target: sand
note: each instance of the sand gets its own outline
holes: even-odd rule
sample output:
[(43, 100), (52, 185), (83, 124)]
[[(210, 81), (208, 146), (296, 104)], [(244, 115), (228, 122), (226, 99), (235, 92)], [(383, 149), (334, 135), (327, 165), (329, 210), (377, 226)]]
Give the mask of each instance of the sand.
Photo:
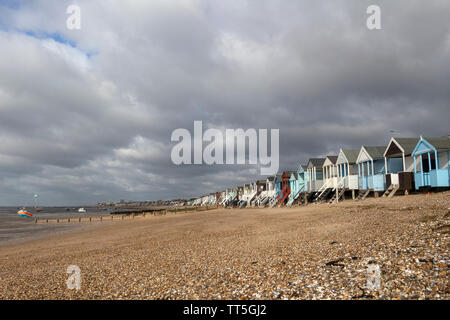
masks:
[[(264, 209), (219, 209), (208, 211), (173, 214), (99, 223), (96, 228), (0, 248), (0, 299), (446, 299), (450, 299), (449, 268), (450, 192), (427, 195), (397, 196), (393, 198), (370, 198), (358, 203), (349, 200), (336, 204), (313, 204), (301, 207)], [(70, 275), (66, 273), (68, 265), (77, 265), (81, 270), (81, 290), (69, 290), (65, 282)], [(379, 287), (368, 286), (368, 269), (380, 270)]]

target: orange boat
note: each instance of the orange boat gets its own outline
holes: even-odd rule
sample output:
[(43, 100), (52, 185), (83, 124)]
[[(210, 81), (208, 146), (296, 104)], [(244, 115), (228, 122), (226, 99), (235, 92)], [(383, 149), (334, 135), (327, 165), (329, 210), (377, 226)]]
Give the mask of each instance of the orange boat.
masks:
[(17, 214), (21, 217), (32, 217), (32, 214), (24, 209), (22, 209), (18, 211)]

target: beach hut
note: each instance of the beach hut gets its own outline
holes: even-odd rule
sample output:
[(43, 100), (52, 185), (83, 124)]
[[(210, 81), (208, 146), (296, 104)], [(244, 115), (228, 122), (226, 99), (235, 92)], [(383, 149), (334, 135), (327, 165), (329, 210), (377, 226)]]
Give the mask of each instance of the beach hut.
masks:
[(237, 198), (237, 202), (232, 205), (236, 206), (241, 204), (240, 203), (244, 200), (244, 186), (237, 186), (236, 188)]
[(195, 200), (193, 204), (194, 206), (198, 206), (201, 205), (202, 201), (202, 197), (200, 197), (196, 199)]
[(228, 189), (228, 195), (227, 204), (225, 205), (230, 206), (232, 202), (236, 200), (237, 196), (237, 192), (236, 188), (232, 188)]
[(298, 168), (296, 173), (291, 175), (291, 179), (296, 179), (295, 183), (292, 184), (291, 189), (292, 189), (290, 199), (287, 204), (290, 205), (294, 204), (296, 202), (300, 199), (301, 199), (301, 195), (306, 192), (307, 188), (306, 186), (307, 178), (307, 165), (303, 165), (299, 164)]
[(230, 188), (226, 191), (227, 193), (226, 198), (224, 202), (223, 203), (225, 207), (233, 206), (233, 205), (237, 203), (238, 199), (238, 197), (237, 188)]
[(414, 164), (414, 178), (416, 190), (426, 187), (438, 188), (439, 187), (450, 187), (450, 138), (426, 138), (420, 137), (420, 138), (412, 153)]
[(355, 190), (358, 190), (359, 186), (358, 185), (358, 166), (356, 162), (360, 151), (359, 149), (340, 149), (340, 151), (336, 163), (338, 170), (338, 177), (343, 178), (343, 185), (345, 190), (351, 190), (352, 194), (352, 198), (355, 199)]
[(291, 174), (295, 171), (284, 171), (281, 176), (281, 192), (280, 192), (277, 197), (279, 206), (280, 205), (286, 204), (289, 198), (289, 196), (291, 192), (290, 184), (290, 180)]
[(224, 205), (224, 201), (226, 200), (226, 190), (220, 192), (219, 193), (218, 197), (216, 201), (217, 205)]
[(307, 185), (307, 191), (310, 193), (314, 193), (316, 192), (322, 187), (323, 183), (323, 170), (322, 172), (324, 161), (325, 163), (325, 158), (312, 158), (308, 160), (307, 169), (307, 174), (308, 178)]
[(266, 189), (266, 180), (257, 180), (255, 183), (256, 194), (255, 195), (250, 201), (250, 205), (252, 206), (259, 205), (262, 196), (266, 197), (265, 196), (264, 192)]
[(293, 204), (294, 198), (297, 194), (298, 190), (298, 173), (293, 171), (290, 176), (289, 181), (291, 192), (289, 196), (289, 198), (286, 204), (289, 205)]
[(266, 180), (260, 179), (262, 180), (257, 180), (258, 193), (259, 192), (261, 192), (266, 190)]
[(358, 195), (358, 200), (363, 200), (373, 190), (376, 197), (380, 191), (385, 191), (385, 165), (384, 152), (387, 146), (362, 146), (357, 159), (359, 183), (359, 190), (365, 190)]
[(274, 195), (275, 195), (276, 190), (275, 187), (275, 180), (276, 176), (270, 176), (266, 178), (266, 189), (267, 193), (271, 192), (273, 196)]
[(265, 181), (263, 180), (256, 180), (253, 184), (253, 194), (251, 198), (249, 200), (249, 205), (252, 205), (259, 196), (261, 192), (265, 189)]
[(224, 194), (222, 198), (221, 205), (226, 206), (229, 196), (229, 189), (225, 189)]
[(279, 199), (279, 195), (281, 194), (282, 190), (282, 174), (279, 174), (275, 175), (274, 183), (275, 189), (275, 195), (268, 204), (272, 207), (276, 205), (278, 203)]
[(266, 191), (275, 191), (275, 176), (270, 176), (266, 178)]
[(336, 163), (338, 156), (331, 155), (326, 157), (322, 167), (323, 175), (323, 183), (321, 187), (318, 191), (318, 194), (315, 200), (316, 201), (326, 200), (329, 195), (337, 186), (338, 182), (338, 178), (337, 167)]
[(201, 206), (204, 206), (208, 204), (209, 200), (209, 195), (206, 195), (201, 198), (202, 199), (201, 202)]
[(299, 165), (298, 170), (297, 170), (299, 182), (298, 181), (299, 187), (298, 195), (294, 201), (302, 202), (304, 199), (303, 195), (306, 195), (307, 191), (307, 182), (309, 178), (307, 169), (307, 165)]
[(282, 189), (282, 174), (278, 174), (280, 175), (276, 175), (274, 180), (276, 196), (278, 196), (280, 193)]
[(242, 195), (239, 199), (241, 202), (245, 201), (246, 203), (252, 191), (252, 187), (251, 184), (246, 184), (242, 186), (244, 187), (243, 188)]
[(245, 194), (243, 198), (243, 199), (245, 202), (246, 203), (242, 205), (249, 206), (254, 199), (258, 192), (258, 184), (256, 181), (248, 185), (246, 185)]
[(414, 161), (412, 153), (420, 138), (396, 138), (392, 137), (384, 153), (385, 163), (386, 185), (387, 189), (383, 196), (387, 196), (392, 197), (396, 192), (398, 190), (402, 191), (406, 194), (408, 194), (409, 190), (415, 189), (414, 180)]
[(216, 205), (217, 203), (218, 198), (219, 200), (220, 194), (221, 193), (216, 192), (212, 193), (211, 192), (210, 199), (211, 199), (210, 202), (211, 205)]
[(337, 180), (338, 175), (337, 164), (336, 164), (338, 156), (327, 156), (325, 159), (323, 166), (324, 185), (326, 185), (328, 189), (329, 188), (334, 188), (337, 184)]
[(268, 176), (265, 181), (266, 185), (265, 186), (265, 190), (261, 193), (260, 198), (258, 205), (260, 206), (264, 206), (269, 205), (272, 201), (272, 200), (276, 198), (276, 191), (275, 182), (276, 176)]

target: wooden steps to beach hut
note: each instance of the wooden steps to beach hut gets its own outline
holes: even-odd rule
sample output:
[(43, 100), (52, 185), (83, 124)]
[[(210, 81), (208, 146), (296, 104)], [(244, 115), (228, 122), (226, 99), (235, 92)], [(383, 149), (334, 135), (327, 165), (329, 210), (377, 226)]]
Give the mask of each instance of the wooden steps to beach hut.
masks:
[(321, 188), (320, 187), (317, 193), (316, 191), (316, 196), (314, 200), (314, 202), (319, 202), (327, 198), (327, 197), (330, 193), (332, 191), (331, 182), (329, 179), (327, 182), (323, 184)]
[(399, 185), (395, 184), (391, 184), (386, 190), (383, 194), (382, 197), (386, 197), (390, 198), (394, 196), (394, 194), (398, 191), (399, 187)]
[(324, 190), (315, 198), (314, 202), (318, 203), (319, 202), (326, 200), (329, 195), (332, 191), (332, 189), (330, 188), (328, 188)]
[[(345, 189), (341, 189), (338, 193), (338, 200), (340, 200), (343, 196), (346, 190)], [(336, 193), (334, 193), (334, 194), (330, 200), (327, 202), (331, 204), (332, 203), (336, 201)]]
[(302, 202), (302, 198), (301, 193), (302, 195), (305, 191), (304, 192), (305, 186), (305, 184), (303, 184), (293, 197), (291, 199), (288, 203), (287, 205), (294, 205), (298, 203), (299, 201)]
[(372, 191), (369, 189), (367, 190), (360, 190), (360, 191), (357, 198), (356, 197), (355, 201), (361, 201), (365, 199), (369, 194)]

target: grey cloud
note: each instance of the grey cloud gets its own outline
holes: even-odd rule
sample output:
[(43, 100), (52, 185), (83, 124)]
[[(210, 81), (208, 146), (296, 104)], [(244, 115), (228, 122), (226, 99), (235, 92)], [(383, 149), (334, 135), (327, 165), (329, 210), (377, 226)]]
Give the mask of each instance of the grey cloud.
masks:
[[(257, 168), (250, 166), (175, 166), (170, 162), (171, 132), (177, 128), (193, 129), (193, 120), (203, 120), (204, 127), (233, 128), (280, 128), (280, 169), (292, 169), (311, 157), (337, 153), (340, 147), (358, 148), (363, 144), (387, 144), (391, 129), (404, 136), (424, 135), (435, 136), (446, 135), (450, 116), (450, 19), (450, 6), (447, 1), (377, 1), (382, 10), (382, 30), (368, 31), (365, 25), (365, 10), (372, 1), (208, 1), (204, 0), (180, 1), (78, 1), (82, 9), (82, 30), (70, 31), (65, 28), (65, 8), (71, 1), (36, 1), (21, 1), (18, 8), (0, 7), (0, 125), (0, 204), (23, 204), (37, 191), (48, 204), (93, 203), (111, 198), (148, 199), (192, 197), (259, 178)], [(47, 38), (54, 33), (76, 44), (76, 49)], [(36, 36), (27, 35), (24, 31), (33, 31)]]

